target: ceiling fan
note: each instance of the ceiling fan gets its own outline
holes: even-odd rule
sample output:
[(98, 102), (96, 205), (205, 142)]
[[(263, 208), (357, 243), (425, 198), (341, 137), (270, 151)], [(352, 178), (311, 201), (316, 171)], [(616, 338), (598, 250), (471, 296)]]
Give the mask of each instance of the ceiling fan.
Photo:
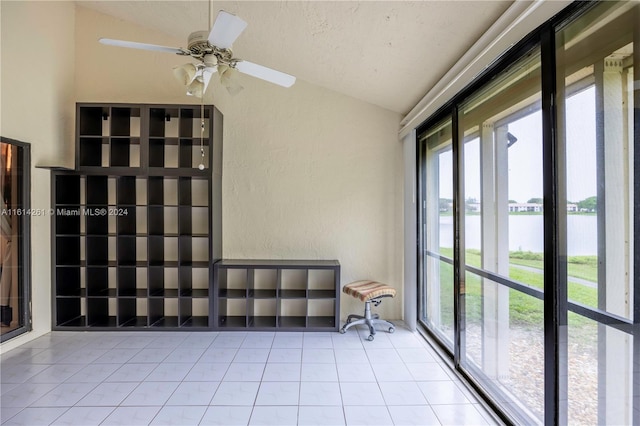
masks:
[(197, 63), (190, 63), (174, 68), (174, 74), (181, 82), (187, 86), (187, 94), (201, 98), (204, 94), (211, 78), (214, 73), (218, 73), (222, 83), (232, 94), (242, 89), (230, 80), (232, 72), (237, 71), (285, 87), (291, 87), (295, 82), (295, 77), (273, 69), (234, 57), (231, 49), (233, 42), (237, 39), (247, 26), (246, 22), (238, 17), (225, 11), (220, 11), (210, 31), (197, 31), (189, 34), (187, 48), (176, 48), (128, 41), (100, 38), (99, 42), (106, 45), (171, 53), (183, 56), (189, 56), (197, 60)]

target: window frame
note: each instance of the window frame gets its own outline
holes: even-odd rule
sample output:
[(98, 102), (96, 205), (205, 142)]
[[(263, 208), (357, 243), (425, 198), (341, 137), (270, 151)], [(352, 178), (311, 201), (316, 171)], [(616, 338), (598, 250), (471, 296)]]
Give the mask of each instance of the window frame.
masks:
[[(20, 295), (21, 299), (19, 316), (22, 324), (15, 329), (0, 335), (0, 343), (3, 343), (13, 338), (28, 332), (32, 330), (31, 313), (31, 294), (32, 290), (31, 281), (31, 218), (29, 214), (23, 214), (21, 217), (22, 246), (19, 251), (21, 256), (19, 260), (22, 272), (21, 281)], [(31, 201), (30, 197), (31, 191), (31, 144), (13, 139), (0, 136), (1, 142), (16, 146), (22, 150), (21, 167), (23, 172), (21, 189), (22, 205), (20, 209), (25, 212), (30, 212)]]
[[(562, 371), (567, 362), (567, 317), (570, 312), (634, 336), (634, 357), (640, 356), (640, 274), (635, 273), (633, 280), (633, 318), (629, 319), (567, 299), (567, 264), (559, 259), (562, 252), (566, 253), (566, 212), (559, 181), (566, 167), (559, 159), (560, 149), (557, 138), (556, 83), (556, 33), (560, 30), (602, 4), (602, 2), (575, 2), (532, 32), (498, 58), (482, 73), (416, 128), (416, 185), (420, 198), (416, 204), (417, 260), (417, 293), (422, 298), (425, 275), (424, 215), (424, 186), (426, 181), (422, 164), (424, 152), (427, 148), (423, 136), (440, 123), (448, 119), (452, 120), (454, 247), (454, 343), (453, 350), (441, 342), (438, 333), (434, 333), (421, 318), (421, 313), (425, 308), (418, 299), (418, 325), (450, 359), (457, 372), (468, 381), (506, 423), (516, 423), (531, 420), (525, 417), (515, 418), (501, 409), (482, 385), (461, 367), (461, 348), (464, 344), (464, 281), (464, 273), (468, 271), (541, 300), (544, 304), (544, 365), (544, 424), (567, 423), (567, 380)], [(464, 234), (464, 178), (463, 173), (465, 137), (458, 130), (458, 109), (465, 101), (505, 72), (512, 65), (538, 46), (541, 54), (542, 118), (544, 219), (544, 292), (505, 277), (466, 265), (464, 240), (459, 237)], [(630, 183), (633, 187), (633, 227), (633, 263), (640, 270), (640, 160), (640, 148), (633, 151), (634, 174)], [(633, 363), (633, 407), (634, 423), (640, 424), (640, 362)], [(634, 108), (633, 115), (636, 143), (640, 133), (640, 89), (634, 91)], [(637, 61), (640, 49), (640, 36), (634, 31), (634, 54)], [(566, 88), (578, 87), (577, 83)]]

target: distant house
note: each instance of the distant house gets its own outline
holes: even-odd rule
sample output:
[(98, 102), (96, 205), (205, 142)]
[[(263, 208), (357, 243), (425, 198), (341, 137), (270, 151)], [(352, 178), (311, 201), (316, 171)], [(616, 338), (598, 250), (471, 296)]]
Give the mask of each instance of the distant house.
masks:
[(466, 206), (467, 212), (474, 212), (478, 213), (481, 212), (481, 204), (476, 202), (474, 203), (467, 203)]
[(543, 205), (536, 203), (509, 203), (509, 212), (543, 212)]
[[(538, 203), (509, 203), (509, 212), (543, 212), (543, 205)], [(584, 211), (584, 209), (579, 209), (577, 204), (569, 203), (567, 205), (567, 212), (573, 212)]]

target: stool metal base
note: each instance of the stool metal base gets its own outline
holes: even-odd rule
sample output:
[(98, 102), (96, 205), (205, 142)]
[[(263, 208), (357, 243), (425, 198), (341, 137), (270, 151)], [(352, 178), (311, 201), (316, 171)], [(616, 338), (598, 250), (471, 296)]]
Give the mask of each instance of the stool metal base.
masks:
[(395, 330), (395, 326), (390, 322), (379, 318), (379, 314), (371, 314), (371, 302), (377, 302), (376, 305), (380, 303), (380, 299), (373, 299), (365, 302), (365, 315), (363, 316), (353, 314), (349, 315), (346, 322), (340, 330), (340, 333), (343, 334), (350, 328), (357, 325), (365, 324), (369, 327), (370, 334), (366, 340), (373, 341), (376, 333), (375, 325), (382, 325), (388, 328), (388, 333), (393, 333)]

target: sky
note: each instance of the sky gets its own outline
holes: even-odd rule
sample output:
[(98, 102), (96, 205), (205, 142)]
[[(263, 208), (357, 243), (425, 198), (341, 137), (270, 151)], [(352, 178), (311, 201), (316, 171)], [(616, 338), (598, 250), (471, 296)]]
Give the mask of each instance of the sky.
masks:
[[(596, 172), (595, 90), (593, 87), (569, 97), (566, 103), (567, 153), (567, 197), (570, 202), (577, 202), (596, 195)], [(509, 124), (508, 131), (519, 139), (508, 150), (509, 168), (508, 172), (509, 192), (509, 199), (523, 204), (532, 198), (543, 198), (542, 177), (543, 164), (542, 151), (542, 120), (540, 112), (535, 112)], [(467, 143), (465, 147), (465, 198), (474, 198), (480, 201), (480, 173), (479, 138)], [(440, 155), (440, 172), (441, 198), (453, 198), (452, 183), (452, 162), (451, 150)]]

